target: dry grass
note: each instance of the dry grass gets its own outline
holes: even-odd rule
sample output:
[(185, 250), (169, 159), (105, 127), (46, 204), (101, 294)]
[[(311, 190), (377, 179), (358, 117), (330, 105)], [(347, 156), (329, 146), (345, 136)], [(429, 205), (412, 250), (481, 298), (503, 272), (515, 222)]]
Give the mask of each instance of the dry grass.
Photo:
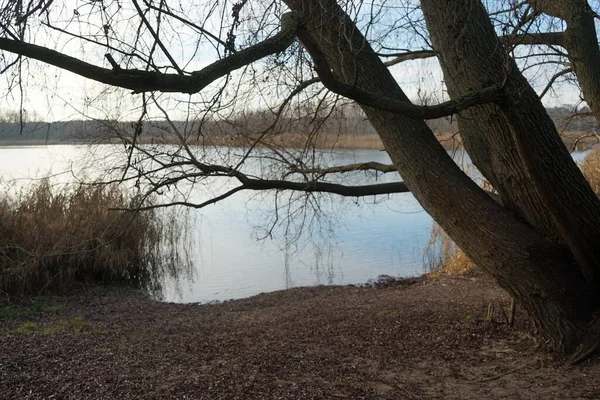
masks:
[(164, 270), (165, 255), (161, 249), (161, 243), (174, 232), (174, 226), (169, 227), (154, 213), (126, 213), (108, 210), (112, 208), (125, 208), (133, 205), (135, 199), (116, 186), (91, 186), (75, 185), (58, 189), (50, 184), (47, 178), (14, 197), (5, 197), (0, 200), (0, 291), (8, 295), (38, 294), (50, 290), (64, 289), (76, 282), (96, 281), (109, 282), (119, 281), (151, 289)]
[(600, 196), (600, 148), (593, 150), (586, 158), (583, 162), (581, 166), (582, 171), (584, 175), (590, 184), (596, 195)]
[(289, 148), (304, 148), (337, 149), (383, 149), (383, 145), (378, 135), (365, 135), (343, 134), (336, 135), (330, 134), (322, 134), (316, 135), (289, 133), (283, 133), (279, 134), (270, 134), (263, 137), (258, 134), (210, 136), (192, 140), (191, 139), (190, 144), (218, 146), (248, 147), (258, 142), (257, 147), (271, 146)]
[[(206, 136), (187, 136), (187, 142), (191, 145), (216, 146), (245, 147), (253, 146), (260, 147), (270, 146), (286, 148), (348, 149), (371, 149), (384, 150), (383, 144), (377, 134), (345, 134), (321, 133), (317, 134), (299, 133), (270, 133), (265, 135), (261, 134), (245, 134)], [(586, 150), (599, 143), (600, 136), (584, 132), (566, 131), (560, 134), (563, 141), (569, 150), (581, 151)], [(457, 131), (440, 131), (435, 133), (436, 137), (446, 150), (457, 150), (462, 149), (462, 140)], [(141, 143), (179, 143), (179, 138), (167, 136), (147, 136), (140, 138)]]
[(438, 275), (436, 274), (459, 275), (472, 270), (475, 266), (468, 257), (435, 222), (432, 227), (429, 241), (424, 253), (424, 260), (428, 270), (431, 274)]

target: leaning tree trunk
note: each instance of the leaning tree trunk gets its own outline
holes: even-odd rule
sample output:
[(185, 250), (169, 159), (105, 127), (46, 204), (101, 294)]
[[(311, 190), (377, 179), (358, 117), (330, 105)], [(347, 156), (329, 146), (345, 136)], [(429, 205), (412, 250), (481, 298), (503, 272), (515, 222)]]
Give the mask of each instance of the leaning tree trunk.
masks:
[[(494, 85), (503, 85), (505, 95), (502, 104), (477, 106), (461, 114), (458, 119), (465, 146), (477, 167), (489, 178), (507, 206), (520, 218), (541, 234), (556, 241), (558, 247), (567, 246), (574, 260), (566, 265), (586, 278), (586, 290), (578, 301), (580, 309), (595, 310), (598, 306), (596, 291), (600, 277), (600, 200), (596, 197), (562, 143), (554, 125), (538, 97), (503, 48), (480, 1), (438, 0), (422, 0), (422, 7), (434, 47), (438, 52), (450, 96), (456, 98), (475, 90)], [(543, 323), (537, 318), (548, 319), (553, 317), (546, 312), (536, 314), (528, 310), (536, 326)], [(547, 332), (542, 332), (554, 342), (561, 341), (561, 336), (553, 337)], [(511, 283), (504, 286), (512, 293)], [(587, 316), (591, 321), (593, 312)], [(566, 350), (574, 350), (567, 345)], [(579, 339), (573, 338), (571, 344)]]
[(597, 278), (600, 259), (600, 200), (596, 197), (562, 143), (552, 121), (547, 114), (540, 100), (505, 52), (479, 0), (461, 1), (423, 0), (422, 5), (434, 46), (442, 55), (440, 60), (451, 97), (458, 97), (483, 87), (503, 84), (506, 96), (503, 105), (475, 106), (459, 117), (459, 125), (466, 148), (477, 166), (489, 176), (502, 197), (515, 211), (540, 232), (567, 245), (573, 254), (581, 271), (592, 285)]
[[(582, 271), (574, 266), (573, 257), (568, 248), (557, 243), (553, 236), (562, 236), (555, 217), (540, 214), (546, 222), (539, 224), (497, 204), (456, 166), (424, 122), (368, 107), (362, 107), (380, 136), (388, 153), (406, 183), (420, 203), (467, 254), (479, 265), (495, 277), (500, 284), (515, 296), (526, 309), (535, 325), (551, 346), (560, 351), (573, 351), (582, 339), (593, 312), (592, 300), (594, 291)], [(333, 73), (342, 82), (355, 85), (363, 90), (407, 101), (406, 96), (353, 23), (335, 1), (285, 0), (289, 7), (300, 14), (304, 31), (301, 38), (308, 50), (317, 47), (326, 57)], [(526, 177), (545, 167), (542, 155), (525, 165), (521, 156), (502, 160)], [(590, 187), (576, 175), (572, 180), (564, 180), (564, 176), (557, 172), (555, 184), (575, 184), (574, 190), (586, 193)], [(548, 194), (545, 186), (542, 193), (536, 186), (534, 204), (543, 204)], [(522, 130), (523, 114), (515, 123), (515, 131)], [(549, 212), (556, 204), (545, 206), (543, 213)], [(551, 137), (556, 132), (548, 131), (544, 134)], [(513, 113), (515, 105), (508, 103)], [(566, 173), (573, 173), (568, 165)], [(490, 23), (484, 14), (484, 22)], [(443, 57), (445, 49), (440, 49)]]

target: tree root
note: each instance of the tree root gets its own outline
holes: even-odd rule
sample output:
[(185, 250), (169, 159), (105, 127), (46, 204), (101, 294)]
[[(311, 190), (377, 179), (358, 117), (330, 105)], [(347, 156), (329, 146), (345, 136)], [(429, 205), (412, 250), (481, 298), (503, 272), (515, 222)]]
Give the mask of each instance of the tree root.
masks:
[(475, 381), (469, 382), (467, 383), (472, 384), (477, 384), (486, 383), (499, 379), (503, 377), (511, 374), (530, 366), (534, 364), (535, 363), (530, 362), (522, 365), (513, 369), (497, 375), (487, 378)]
[(577, 350), (569, 359), (566, 364), (568, 366), (572, 366), (581, 363), (600, 351), (600, 316), (598, 314), (590, 324), (589, 328), (581, 344)]

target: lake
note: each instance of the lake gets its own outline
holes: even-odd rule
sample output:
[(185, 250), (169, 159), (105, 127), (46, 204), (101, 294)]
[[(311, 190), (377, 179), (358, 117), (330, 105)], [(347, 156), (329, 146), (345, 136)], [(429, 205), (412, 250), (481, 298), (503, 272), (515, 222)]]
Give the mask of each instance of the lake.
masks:
[[(321, 213), (314, 213), (311, 207), (304, 214), (301, 207), (293, 208), (306, 197), (299, 194), (285, 193), (277, 199), (279, 205), (289, 195), (295, 196), (292, 209), (275, 213), (276, 193), (243, 191), (221, 202), (199, 210), (189, 210), (180, 216), (189, 221), (189, 255), (192, 265), (192, 275), (164, 281), (162, 300), (172, 302), (208, 302), (247, 297), (260, 293), (300, 286), (362, 284), (383, 275), (402, 277), (416, 276), (425, 272), (423, 252), (429, 240), (432, 220), (410, 193), (354, 199), (331, 195), (317, 196)], [(59, 145), (48, 146), (0, 148), (2, 164), (1, 181), (13, 191), (43, 176), (52, 175), (55, 182), (70, 182), (76, 177), (97, 177), (122, 157), (122, 147), (98, 146), (92, 149), (84, 146)], [(386, 152), (373, 150), (337, 150), (322, 156), (328, 166), (368, 161), (390, 162)], [(361, 171), (336, 178), (346, 184), (364, 184), (371, 178)], [(190, 194), (192, 200), (199, 201), (214, 193), (209, 186), (193, 188)], [(401, 180), (397, 173), (377, 176), (379, 182)], [(458, 164), (469, 164), (462, 156), (458, 156)], [(575, 158), (583, 158), (585, 153), (578, 153)]]

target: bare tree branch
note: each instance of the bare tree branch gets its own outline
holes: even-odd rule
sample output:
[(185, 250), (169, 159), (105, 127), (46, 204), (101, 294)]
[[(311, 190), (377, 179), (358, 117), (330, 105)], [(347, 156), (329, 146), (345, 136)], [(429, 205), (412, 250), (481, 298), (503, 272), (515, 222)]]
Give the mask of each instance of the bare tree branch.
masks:
[(421, 50), (419, 51), (413, 51), (401, 53), (393, 53), (389, 54), (381, 53), (377, 53), (378, 56), (383, 57), (395, 57), (391, 60), (389, 60), (383, 63), (388, 67), (398, 64), (402, 62), (413, 60), (430, 58), (435, 56), (437, 54), (432, 50)]
[(600, 134), (596, 133), (589, 133), (587, 134), (581, 135), (576, 138), (573, 143), (570, 151), (571, 153), (577, 150), (577, 146), (579, 142), (588, 138), (596, 138), (597, 142), (600, 142)]
[(356, 197), (410, 192), (404, 182), (398, 182), (356, 186), (349, 186), (324, 182), (296, 182), (281, 180), (248, 179), (243, 185), (246, 189), (255, 190), (271, 190), (275, 189), (282, 190), (292, 190), (306, 192), (319, 192), (336, 194), (347, 197)]
[(162, 42), (159, 37), (158, 33), (154, 29), (144, 14), (143, 10), (140, 7), (137, 0), (132, 0), (135, 8), (142, 21), (148, 30), (151, 34), (155, 41), (169, 60), (174, 68), (180, 75), (184, 75), (183, 69), (181, 69), (173, 58), (168, 50)]
[(245, 156), (241, 160), (236, 167), (242, 166), (241, 165), (259, 143), (262, 141), (269, 131), (273, 130), (278, 122), (280, 117), (282, 113), (285, 108), (293, 98), (304, 90), (308, 87), (316, 83), (320, 82), (320, 80), (317, 76), (308, 80), (301, 82), (284, 100), (280, 105), (276, 113), (276, 117), (272, 124), (260, 134), (258, 138), (256, 138), (246, 152)]
[(527, 1), (520, 1), (522, 2), (517, 2), (512, 6), (508, 8), (499, 10), (494, 12), (490, 12), (489, 15), (490, 17), (493, 16), (506, 13), (513, 12), (523, 6), (527, 4)]
[[(564, 32), (543, 32), (541, 33), (533, 33), (519, 34), (512, 36), (506, 36), (500, 38), (505, 44), (520, 45), (550, 45), (564, 47), (565, 36)], [(507, 40), (510, 39), (510, 42)]]
[(336, 194), (347, 197), (359, 197), (410, 192), (403, 182), (358, 186), (348, 186), (336, 184), (320, 182), (312, 182), (304, 183), (276, 180), (251, 179), (246, 183), (236, 187), (223, 194), (201, 203), (194, 203), (186, 201), (179, 201), (149, 205), (136, 208), (136, 211), (143, 211), (152, 209), (170, 207), (176, 205), (189, 207), (199, 209), (216, 203), (229, 197), (234, 194), (243, 190), (290, 190), (306, 192), (315, 192)]
[(384, 173), (397, 172), (397, 168), (392, 164), (384, 164), (377, 162), (367, 162), (363, 163), (358, 163), (326, 168), (308, 168), (306, 169), (298, 168), (292, 171), (294, 172), (306, 174), (317, 174), (324, 175), (334, 173), (344, 173), (358, 171), (366, 171), (370, 170)]
[(210, 32), (202, 27), (184, 18), (173, 13), (165, 8), (158, 7), (152, 4), (148, 1), (144, 0), (144, 3), (147, 7), (156, 11), (159, 11), (185, 24), (190, 26), (214, 40), (223, 46), (226, 46), (226, 43)]
[(200, 91), (217, 79), (224, 76), (237, 69), (270, 55), (284, 50), (294, 41), (298, 23), (298, 16), (293, 13), (287, 13), (282, 16), (280, 33), (257, 44), (219, 60), (200, 70), (191, 73), (191, 75), (168, 74), (132, 69), (122, 69), (116, 70), (103, 68), (47, 48), (21, 41), (4, 38), (0, 38), (0, 49), (35, 59), (99, 82), (132, 90), (136, 92), (154, 91), (187, 93), (192, 94)]
[(435, 119), (451, 115), (464, 110), (472, 106), (500, 101), (504, 95), (501, 87), (496, 86), (477, 91), (463, 97), (433, 106), (419, 106), (406, 101), (400, 101), (396, 99), (367, 92), (359, 88), (338, 81), (333, 74), (324, 55), (318, 47), (313, 43), (309, 33), (301, 27), (298, 31), (298, 38), (310, 54), (317, 72), (324, 86), (331, 91), (354, 100), (367, 106), (413, 118), (426, 119)]
[(551, 88), (554, 83), (558, 78), (562, 76), (570, 73), (573, 72), (573, 68), (567, 68), (553, 75), (544, 89), (538, 97), (543, 98), (545, 95)]
[(27, 12), (26, 13), (15, 20), (16, 25), (20, 25), (21, 24), (29, 17), (39, 10), (41, 10), (41, 13), (48, 9), (48, 7), (52, 4), (54, 0), (50, 0), (46, 2), (43, 0), (41, 0), (37, 5), (32, 8)]
[[(501, 36), (499, 40), (508, 45), (544, 45), (564, 47), (564, 32), (545, 32), (543, 33), (531, 33), (511, 35)], [(417, 51), (410, 51), (398, 53), (375, 53), (381, 57), (396, 57), (383, 63), (389, 67), (405, 61), (430, 58), (436, 56), (436, 52), (433, 50), (419, 50)]]

